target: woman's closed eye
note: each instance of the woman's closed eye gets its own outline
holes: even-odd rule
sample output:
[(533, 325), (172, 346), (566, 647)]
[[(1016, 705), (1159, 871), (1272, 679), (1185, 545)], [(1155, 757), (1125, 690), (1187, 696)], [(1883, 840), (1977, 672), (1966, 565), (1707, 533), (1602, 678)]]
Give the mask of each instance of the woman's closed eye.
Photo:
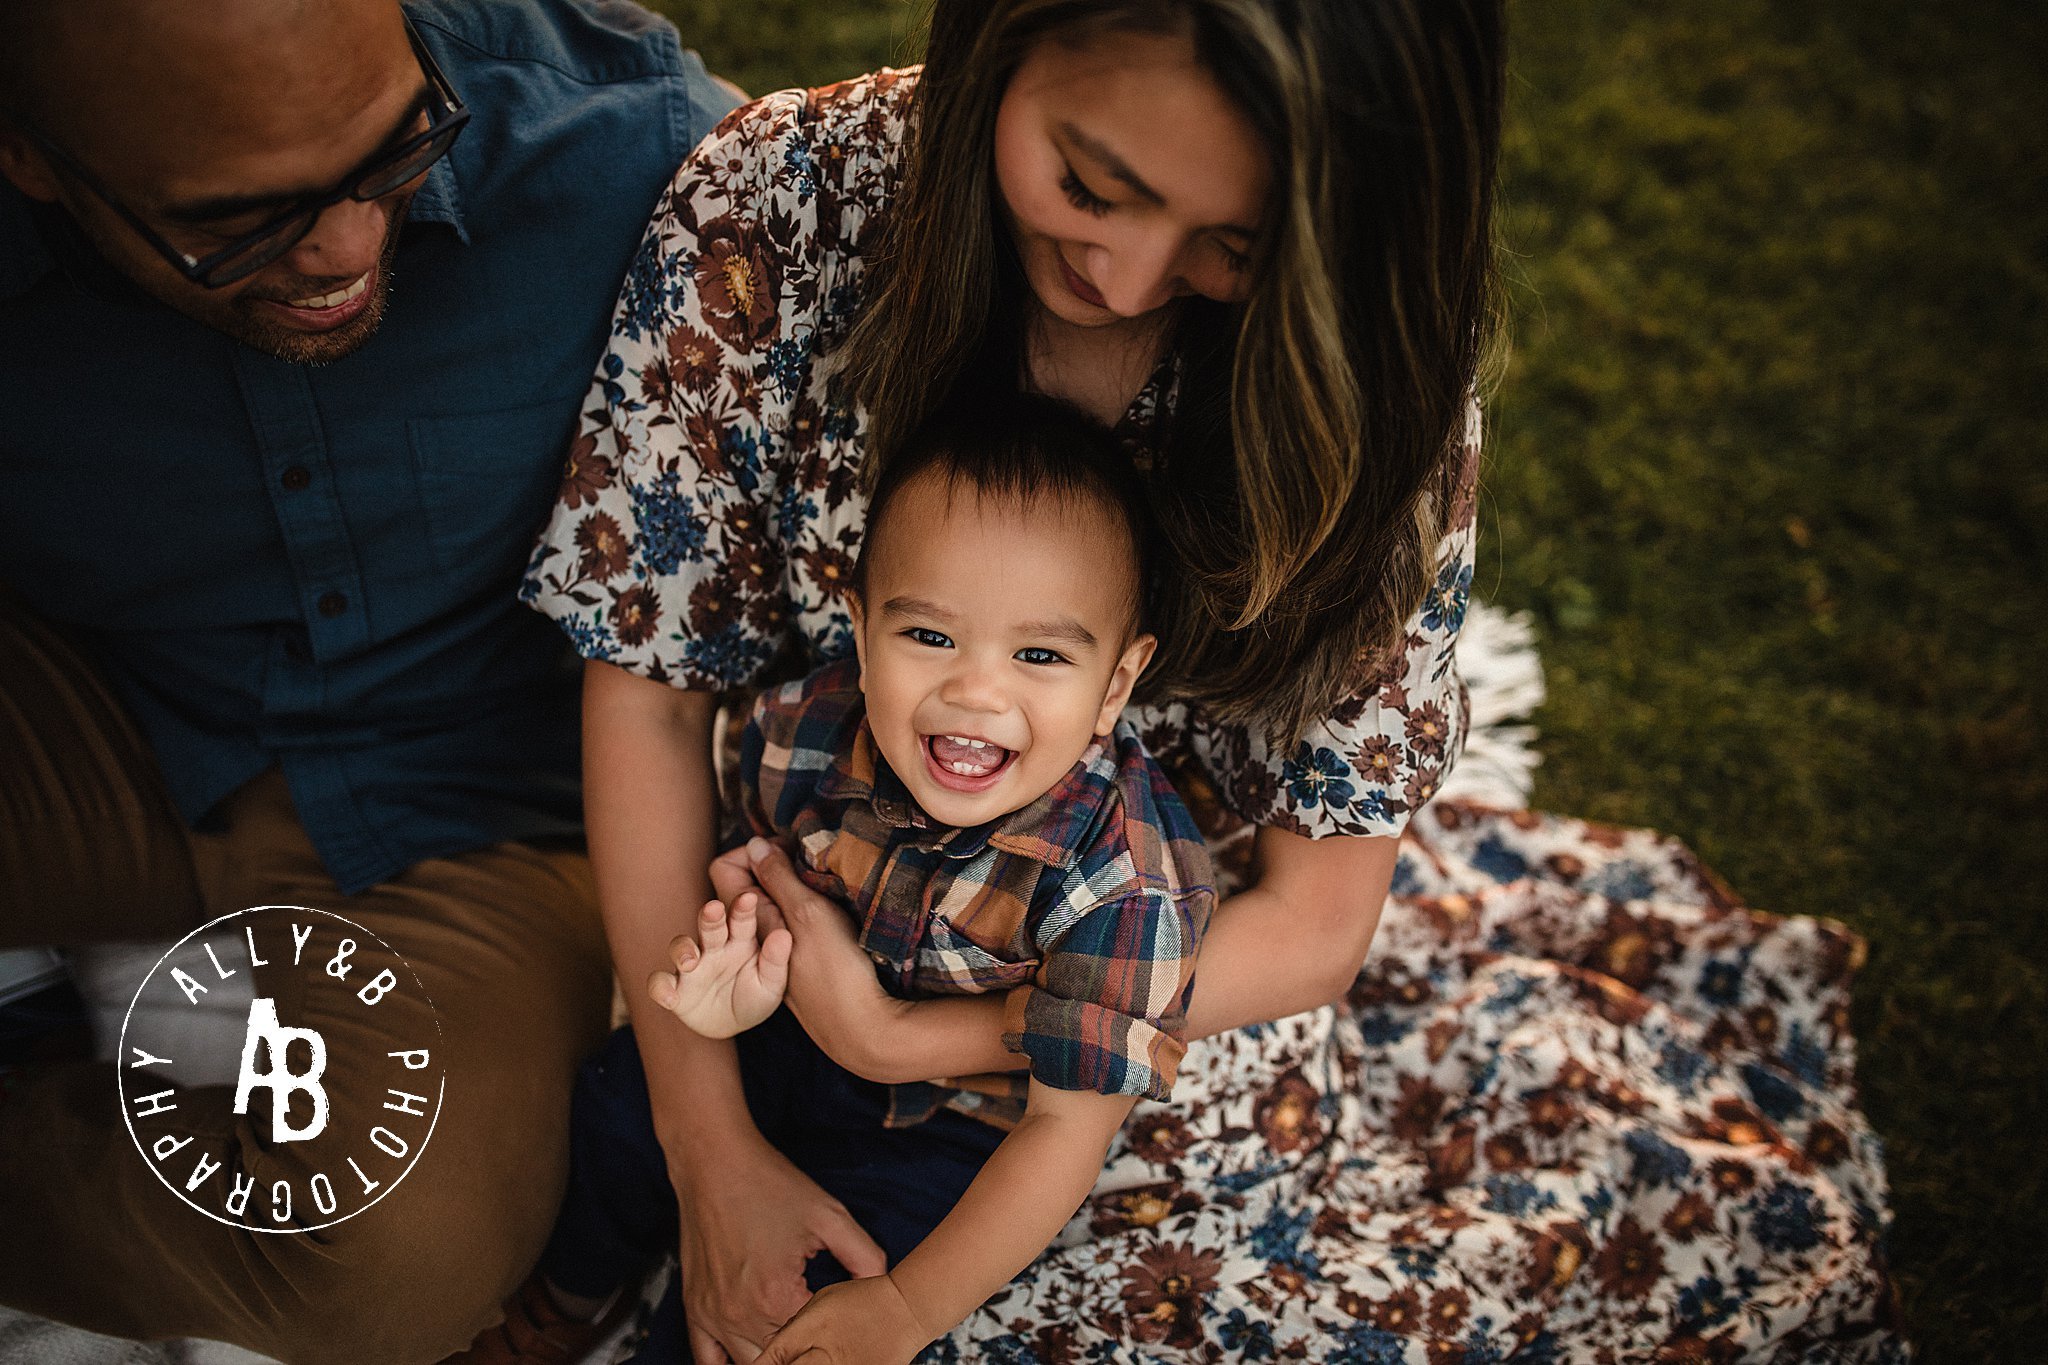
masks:
[(1066, 165), (1058, 184), (1071, 203), (1078, 209), (1098, 217), (1107, 215), (1114, 207), (1113, 202), (1093, 192), (1079, 177), (1070, 164)]

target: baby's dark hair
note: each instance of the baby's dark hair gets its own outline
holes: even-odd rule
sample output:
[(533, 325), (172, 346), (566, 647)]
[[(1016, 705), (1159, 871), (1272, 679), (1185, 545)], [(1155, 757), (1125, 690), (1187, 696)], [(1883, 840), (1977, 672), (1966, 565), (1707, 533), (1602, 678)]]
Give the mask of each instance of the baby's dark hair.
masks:
[(867, 557), (898, 493), (922, 473), (937, 472), (946, 479), (949, 493), (963, 489), (1022, 502), (1047, 497), (1076, 497), (1095, 501), (1125, 528), (1136, 573), (1129, 616), (1134, 633), (1145, 629), (1150, 616), (1151, 558), (1147, 501), (1142, 481), (1121, 442), (1108, 430), (1073, 405), (1039, 395), (1021, 394), (943, 408), (885, 461), (870, 498), (864, 533), (853, 571), (853, 587), (865, 597)]

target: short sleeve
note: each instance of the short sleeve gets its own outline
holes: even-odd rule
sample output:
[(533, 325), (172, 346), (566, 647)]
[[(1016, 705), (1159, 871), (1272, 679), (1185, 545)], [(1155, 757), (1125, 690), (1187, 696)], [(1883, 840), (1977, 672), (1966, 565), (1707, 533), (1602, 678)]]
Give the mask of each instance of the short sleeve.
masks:
[(580, 653), (683, 688), (722, 689), (756, 684), (791, 627), (777, 495), (819, 414), (811, 409), (811, 361), (838, 224), (821, 229), (821, 190), (809, 147), (811, 96), (794, 89), (765, 97), (733, 112), (686, 158), (658, 205), (621, 288), (607, 345), (568, 456), (557, 502), (530, 559), (520, 598), (560, 624)]
[(1315, 724), (1291, 749), (1276, 749), (1247, 728), (1210, 722), (1197, 713), (1183, 715), (1187, 745), (1206, 772), (1223, 802), (1247, 821), (1307, 835), (1397, 836), (1416, 809), (1435, 795), (1463, 747), (1469, 721), (1469, 699), (1456, 665), (1456, 646), (1467, 611), (1474, 569), (1476, 490), (1480, 451), (1481, 414), (1475, 398), (1467, 406), (1459, 478), (1436, 556), (1434, 578), (1422, 604), (1407, 623), (1404, 647), (1380, 673)]
[(1041, 962), (1032, 982), (1014, 988), (1005, 1001), (1005, 1046), (1028, 1057), (1032, 1077), (1055, 1088), (1166, 1099), (1185, 1048), (1185, 1014), (1199, 938), (1207, 920), (1207, 891), (1172, 896), (1147, 888), (1094, 907), (1042, 948)]

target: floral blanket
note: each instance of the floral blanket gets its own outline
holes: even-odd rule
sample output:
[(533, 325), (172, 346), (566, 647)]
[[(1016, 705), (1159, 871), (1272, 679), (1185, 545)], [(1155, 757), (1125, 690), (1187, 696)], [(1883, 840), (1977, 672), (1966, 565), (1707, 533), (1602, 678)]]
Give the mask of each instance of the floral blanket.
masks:
[(1855, 1104), (1848, 990), (1864, 945), (1839, 924), (1749, 911), (1679, 843), (1651, 833), (1440, 800), (1413, 820), (1372, 956), (1345, 1004), (1195, 1045), (1171, 1104), (1142, 1104), (1118, 1140), (1102, 1185), (1051, 1250), (922, 1361), (1131, 1361), (1562, 1362), (1906, 1359), (1883, 1255), (1888, 1216), (1880, 1144)]

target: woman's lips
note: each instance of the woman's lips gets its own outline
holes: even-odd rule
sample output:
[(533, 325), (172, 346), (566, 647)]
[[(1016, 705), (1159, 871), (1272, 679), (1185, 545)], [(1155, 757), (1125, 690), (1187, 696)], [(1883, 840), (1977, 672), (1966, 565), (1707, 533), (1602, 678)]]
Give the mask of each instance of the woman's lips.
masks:
[(1070, 291), (1084, 302), (1096, 308), (1107, 308), (1107, 303), (1103, 295), (1078, 274), (1067, 262), (1062, 254), (1055, 248), (1055, 256), (1059, 263), (1063, 279)]
[[(947, 790), (964, 794), (973, 794), (986, 791), (998, 782), (1015, 760), (1016, 752), (999, 746), (988, 745), (987, 750), (1001, 754), (1000, 760), (991, 768), (978, 774), (961, 773), (941, 759), (937, 750), (940, 743), (949, 741), (949, 737), (941, 735), (922, 736), (920, 745), (928, 775), (936, 783)], [(957, 747), (948, 743), (949, 748)]]

